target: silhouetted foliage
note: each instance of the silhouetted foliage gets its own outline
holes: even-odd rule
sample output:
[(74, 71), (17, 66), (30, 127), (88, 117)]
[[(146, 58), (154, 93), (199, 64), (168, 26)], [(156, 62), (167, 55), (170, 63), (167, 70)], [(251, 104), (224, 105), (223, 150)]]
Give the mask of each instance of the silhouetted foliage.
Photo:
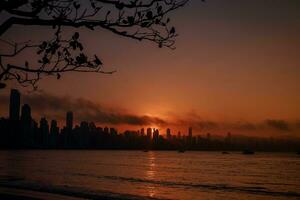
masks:
[[(32, 25), (53, 27), (54, 32), (54, 37), (40, 42), (26, 41), (28, 42), (18, 43), (1, 39), (1, 43), (11, 46), (10, 53), (0, 53), (0, 89), (6, 86), (5, 81), (10, 80), (17, 80), (21, 85), (26, 86), (30, 85), (36, 88), (38, 82), (42, 77), (52, 75), (60, 79), (61, 75), (66, 72), (81, 72), (112, 73), (115, 71), (103, 71), (103, 65), (101, 60), (97, 55), (89, 56), (84, 51), (84, 45), (80, 40), (80, 36), (79, 32), (75, 32), (71, 38), (65, 38), (62, 29), (65, 27), (80, 28), (86, 28), (92, 30), (99, 28), (105, 29), (120, 36), (140, 41), (147, 40), (155, 43), (160, 47), (174, 48), (174, 40), (177, 35), (175, 28), (169, 25), (170, 21), (167, 15), (174, 10), (185, 5), (188, 0), (133, 0), (129, 1), (115, 0), (40, 0), (4, 0), (0, 2), (0, 16), (9, 14), (9, 16), (0, 26), (0, 38), (14, 25), (18, 25), (31, 26)], [(10, 62), (9, 58), (14, 57), (29, 49), (36, 51), (38, 58), (38, 62), (34, 63), (25, 60), (23, 65), (17, 65)]]

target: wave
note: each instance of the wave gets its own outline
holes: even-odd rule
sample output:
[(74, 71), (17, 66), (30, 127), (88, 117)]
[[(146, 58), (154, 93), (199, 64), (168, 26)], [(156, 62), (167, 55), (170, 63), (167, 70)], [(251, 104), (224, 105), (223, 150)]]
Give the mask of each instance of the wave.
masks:
[[(129, 177), (111, 176), (93, 176), (93, 177), (101, 179), (107, 179), (119, 181), (133, 182), (138, 183), (154, 184), (162, 186), (175, 187), (182, 187), (187, 188), (202, 189), (217, 190), (221, 190), (227, 192), (241, 192), (254, 194), (261, 195), (280, 196), (289, 197), (300, 197), (300, 193), (299, 192), (287, 191), (273, 191), (265, 187), (257, 186), (236, 186), (225, 184), (199, 184), (183, 182), (166, 181), (156, 180), (145, 179)], [(78, 173), (75, 175), (84, 176), (90, 176), (92, 175), (86, 174)]]
[[(0, 187), (7, 187), (19, 189), (25, 189), (34, 191), (51, 193), (83, 198), (92, 199), (100, 199), (125, 200), (129, 199), (138, 200), (157, 200), (162, 198), (157, 198), (126, 194), (115, 193), (110, 191), (92, 191), (84, 188), (80, 188), (71, 186), (63, 186), (51, 185), (43, 183), (30, 181), (15, 177), (9, 176), (4, 177), (2, 175), (0, 178)], [(291, 191), (272, 191), (267, 188), (258, 186), (236, 186), (225, 184), (199, 184), (182, 182), (168, 181), (153, 180), (137, 178), (128, 177), (112, 176), (91, 176), (99, 179), (107, 179), (111, 180), (129, 182), (151, 184), (168, 187), (178, 187), (186, 189), (192, 189), (211, 190), (227, 192), (238, 192), (251, 194), (258, 195), (277, 196), (288, 197), (300, 197), (300, 193)], [(81, 173), (75, 173), (72, 175), (83, 176), (90, 176), (92, 175)]]
[(100, 191), (96, 191), (88, 190), (83, 188), (68, 186), (60, 186), (47, 184), (38, 182), (26, 181), (25, 180), (11, 177), (6, 177), (9, 179), (3, 180), (6, 178), (1, 177), (0, 184), (0, 195), (1, 193), (1, 187), (4, 188), (9, 188), (27, 190), (45, 193), (56, 194), (73, 197), (84, 198), (84, 199), (105, 200), (168, 200), (166, 199), (158, 198), (142, 196), (127, 194), (115, 193), (108, 191), (103, 191), (105, 190)]

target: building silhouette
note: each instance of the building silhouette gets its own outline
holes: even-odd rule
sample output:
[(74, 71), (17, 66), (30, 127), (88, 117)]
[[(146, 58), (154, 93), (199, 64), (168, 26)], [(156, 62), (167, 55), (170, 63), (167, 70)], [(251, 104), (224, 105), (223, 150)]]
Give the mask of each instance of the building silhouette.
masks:
[(33, 145), (34, 141), (33, 122), (32, 124), (31, 110), (30, 106), (28, 104), (24, 104), (22, 107), (21, 112), (21, 132), (20, 130), (21, 136), (21, 142), (23, 147), (29, 147)]
[(147, 132), (146, 130), (147, 134), (147, 137), (150, 141), (152, 137), (152, 128), (147, 128)]
[(73, 128), (73, 112), (69, 111), (68, 111), (66, 115), (66, 127), (68, 131), (71, 131)]
[(19, 120), (20, 110), (20, 94), (18, 90), (14, 89), (12, 89), (10, 95), (10, 102), (9, 115), (9, 119), (12, 120)]
[(172, 139), (171, 130), (170, 128), (167, 128), (166, 132), (166, 136), (168, 140), (171, 140)]
[(136, 130), (127, 130), (120, 133), (113, 127), (100, 127), (93, 122), (84, 121), (74, 127), (74, 116), (72, 111), (66, 112), (65, 125), (61, 130), (56, 120), (52, 119), (50, 125), (45, 117), (40, 119), (39, 124), (32, 118), (30, 105), (24, 104), (21, 109), (21, 117), (20, 110), (21, 94), (16, 90), (11, 90), (9, 109), (9, 114), (8, 118), (0, 118), (0, 148), (21, 149), (114, 149), (147, 150), (219, 150), (223, 151), (244, 150), (246, 148), (256, 151), (262, 150), (273, 151), (299, 151), (300, 147), (300, 140), (293, 139), (293, 140), (258, 138), (235, 136), (229, 132), (221, 137), (216, 137), (212, 134), (194, 136), (192, 127), (189, 127), (186, 132), (181, 133), (180, 130), (177, 135), (171, 133), (171, 129), (167, 128), (165, 137), (159, 134), (159, 129), (151, 128)]
[(40, 134), (40, 144), (42, 147), (46, 147), (46, 148), (48, 147), (49, 137), (49, 125), (47, 119), (43, 117), (42, 119), (41, 117), (40, 124), (39, 132)]

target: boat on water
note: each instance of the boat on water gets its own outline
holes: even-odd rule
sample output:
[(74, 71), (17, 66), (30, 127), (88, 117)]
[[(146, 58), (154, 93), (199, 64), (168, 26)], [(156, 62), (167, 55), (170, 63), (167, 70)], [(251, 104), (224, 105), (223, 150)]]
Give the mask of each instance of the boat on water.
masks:
[(242, 152), (244, 155), (251, 155), (255, 154), (255, 152), (249, 149), (247, 149)]
[(231, 154), (229, 152), (225, 151), (223, 151), (222, 154)]

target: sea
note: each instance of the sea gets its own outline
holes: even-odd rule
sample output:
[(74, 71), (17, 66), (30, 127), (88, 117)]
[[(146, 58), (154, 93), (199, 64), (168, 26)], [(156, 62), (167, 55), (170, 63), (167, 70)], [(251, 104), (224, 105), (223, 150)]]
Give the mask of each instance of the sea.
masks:
[(219, 152), (189, 151), (182, 153), (175, 151), (145, 151), (73, 150), (16, 150), (14, 151), (0, 151), (0, 188), (6, 187), (61, 194), (90, 199), (170, 199), (178, 200), (191, 199), (197, 200), (216, 199), (229, 200), (258, 199), (300, 199), (300, 156), (295, 153), (266, 153), (258, 152), (253, 155), (245, 155), (239, 152), (230, 152), (226, 154)]

